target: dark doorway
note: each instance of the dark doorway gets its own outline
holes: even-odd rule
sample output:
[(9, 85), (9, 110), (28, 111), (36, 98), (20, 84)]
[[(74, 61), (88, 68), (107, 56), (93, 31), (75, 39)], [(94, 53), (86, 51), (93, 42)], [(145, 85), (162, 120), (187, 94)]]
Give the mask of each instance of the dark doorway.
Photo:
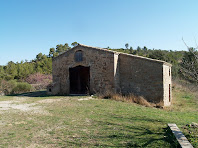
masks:
[(70, 94), (88, 94), (89, 92), (89, 88), (90, 82), (89, 84), (90, 76), (90, 67), (78, 66), (77, 67), (71, 68), (69, 69), (70, 83)]

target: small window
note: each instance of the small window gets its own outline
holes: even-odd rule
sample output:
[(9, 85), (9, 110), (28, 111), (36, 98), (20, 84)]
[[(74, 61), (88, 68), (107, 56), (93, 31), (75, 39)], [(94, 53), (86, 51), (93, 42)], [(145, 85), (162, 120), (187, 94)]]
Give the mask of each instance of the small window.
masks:
[(75, 60), (76, 62), (80, 62), (83, 61), (83, 56), (82, 51), (77, 51), (75, 54)]
[(171, 74), (170, 68), (169, 67), (169, 77)]
[(169, 102), (171, 102), (171, 87), (169, 83)]

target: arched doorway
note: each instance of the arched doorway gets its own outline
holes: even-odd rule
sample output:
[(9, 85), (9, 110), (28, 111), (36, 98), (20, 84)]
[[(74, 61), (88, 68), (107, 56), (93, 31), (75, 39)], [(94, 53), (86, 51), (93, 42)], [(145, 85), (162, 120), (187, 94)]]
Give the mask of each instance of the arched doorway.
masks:
[(90, 81), (89, 83), (90, 79), (90, 67), (78, 66), (77, 66), (73, 68), (69, 68), (70, 85), (70, 94), (87, 94), (89, 93)]

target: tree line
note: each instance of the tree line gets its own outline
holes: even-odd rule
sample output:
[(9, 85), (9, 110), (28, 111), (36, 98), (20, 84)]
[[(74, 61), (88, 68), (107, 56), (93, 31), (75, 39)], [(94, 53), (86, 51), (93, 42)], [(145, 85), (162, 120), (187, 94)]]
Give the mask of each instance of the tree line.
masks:
[(177, 51), (169, 50), (153, 49), (149, 49), (145, 46), (142, 48), (138, 46), (135, 50), (131, 47), (129, 49), (129, 45), (127, 42), (125, 45), (125, 49), (111, 49), (114, 50), (131, 54), (136, 55), (142, 56), (154, 59), (161, 60), (165, 61), (172, 64), (172, 73), (173, 79), (178, 79), (187, 80), (188, 82), (198, 84), (198, 50), (197, 52), (198, 46), (194, 48), (195, 47), (190, 47), (184, 42), (184, 43), (189, 51)]
[[(154, 59), (162, 60), (168, 62), (172, 64), (172, 74), (173, 78), (180, 78), (188, 80), (191, 82), (197, 82), (198, 76), (198, 56), (197, 48), (192, 48), (188, 47), (189, 51), (175, 51), (171, 50), (151, 49), (147, 48), (146, 46), (142, 47), (139, 46), (135, 49), (127, 43), (126, 42), (125, 47), (126, 48), (121, 48), (115, 49), (108, 47), (105, 49), (136, 55), (142, 56)], [(77, 42), (73, 42), (70, 47), (68, 43), (56, 45), (55, 49), (54, 47), (49, 49), (49, 54), (47, 55), (40, 53), (36, 55), (36, 58), (30, 61), (24, 61), (13, 63), (15, 62), (10, 61), (7, 65), (3, 66), (0, 66), (0, 81), (3, 80), (10, 81), (8, 80), (13, 80), (22, 81), (28, 77), (30, 75), (35, 73), (48, 74), (52, 74), (52, 58), (57, 56), (68, 50), (69, 50), (73, 47), (77, 46), (78, 44)]]
[[(71, 48), (68, 43), (56, 45), (56, 48), (50, 48), (49, 50), (49, 54), (47, 55), (40, 53), (36, 55), (36, 58), (30, 61), (25, 60), (25, 61), (18, 62), (14, 63), (13, 61), (8, 62), (8, 64), (4, 66), (0, 66), (0, 81), (3, 80), (8, 80), (6, 81), (13, 80), (19, 80), (21, 81), (25, 79), (30, 75), (35, 73), (48, 74), (52, 74), (52, 58), (55, 57), (64, 52), (71, 49)], [(76, 42), (74, 42), (70, 45), (74, 47), (75, 46), (79, 43)]]

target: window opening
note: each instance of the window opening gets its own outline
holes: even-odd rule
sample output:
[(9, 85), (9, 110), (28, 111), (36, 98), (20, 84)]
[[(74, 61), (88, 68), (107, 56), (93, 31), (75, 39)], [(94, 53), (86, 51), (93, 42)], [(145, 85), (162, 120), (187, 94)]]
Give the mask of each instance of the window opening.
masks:
[(171, 100), (171, 88), (169, 83), (169, 103)]
[(82, 51), (77, 51), (75, 54), (75, 60), (76, 62), (80, 62), (83, 61), (83, 55)]

